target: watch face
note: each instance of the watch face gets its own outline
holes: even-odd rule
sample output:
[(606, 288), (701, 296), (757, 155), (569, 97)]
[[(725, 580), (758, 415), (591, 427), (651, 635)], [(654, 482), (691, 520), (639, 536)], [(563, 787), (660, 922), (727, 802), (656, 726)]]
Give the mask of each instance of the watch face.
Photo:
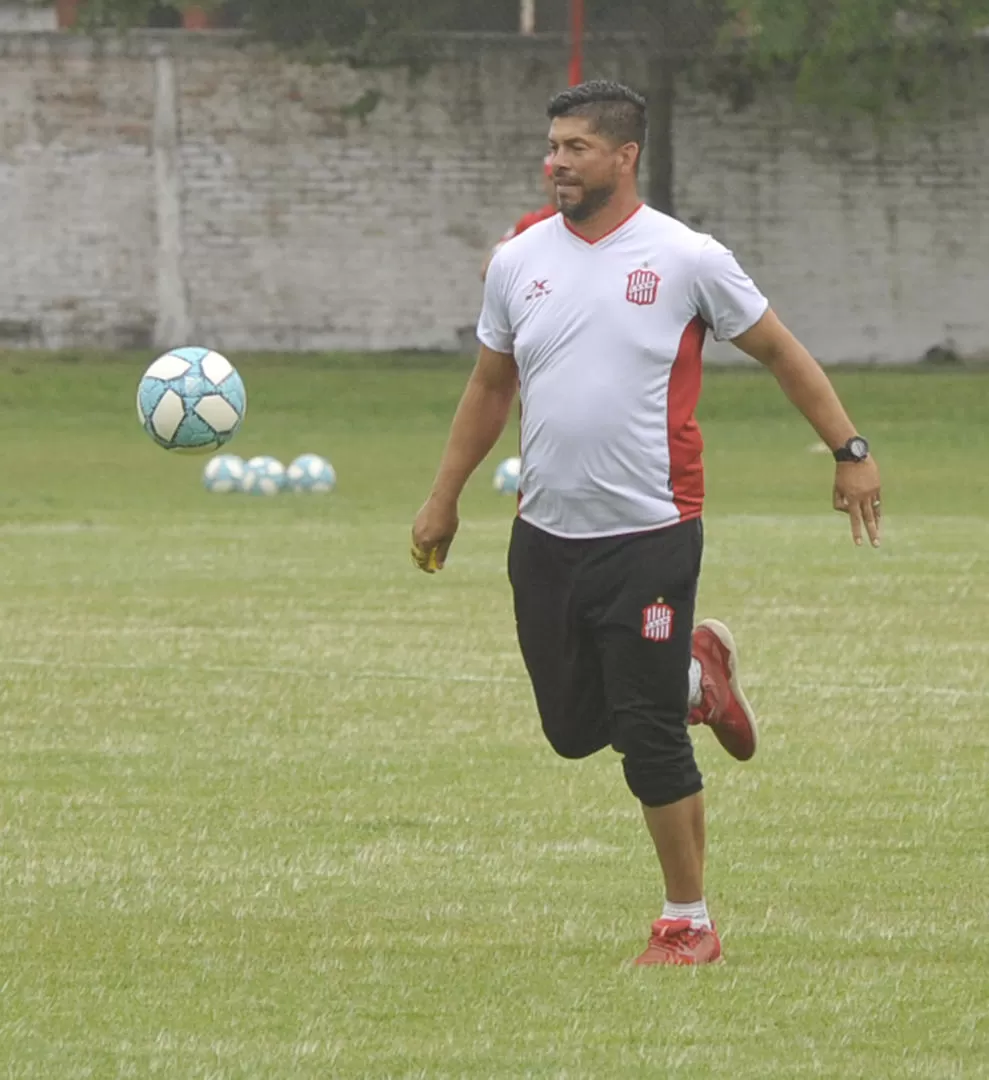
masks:
[(849, 450), (856, 459), (864, 459), (868, 454), (868, 444), (864, 438), (853, 438), (848, 444)]

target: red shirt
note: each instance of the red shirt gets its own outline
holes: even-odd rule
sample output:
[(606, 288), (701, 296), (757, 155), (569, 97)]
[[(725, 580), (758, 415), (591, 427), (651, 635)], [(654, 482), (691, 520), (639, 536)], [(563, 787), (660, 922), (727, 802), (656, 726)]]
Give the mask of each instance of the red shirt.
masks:
[(492, 251), (492, 256), (510, 240), (516, 237), (537, 223), (552, 217), (558, 212), (558, 208), (553, 204), (548, 204), (538, 210), (527, 213), (508, 231), (503, 235)]
[(523, 216), (515, 225), (513, 229), (508, 235), (509, 239), (519, 235), (532, 226), (555, 215), (558, 211), (558, 207), (554, 204), (548, 204), (536, 211), (530, 212)]

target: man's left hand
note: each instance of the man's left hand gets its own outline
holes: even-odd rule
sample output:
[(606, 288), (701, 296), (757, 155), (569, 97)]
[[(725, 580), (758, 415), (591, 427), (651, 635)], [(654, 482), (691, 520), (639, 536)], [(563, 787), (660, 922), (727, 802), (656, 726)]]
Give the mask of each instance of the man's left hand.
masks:
[(880, 545), (881, 517), (882, 512), (879, 469), (871, 455), (865, 461), (841, 463), (837, 464), (833, 496), (833, 503), (835, 510), (849, 514), (853, 539), (856, 545), (862, 545), (864, 530), (874, 548)]

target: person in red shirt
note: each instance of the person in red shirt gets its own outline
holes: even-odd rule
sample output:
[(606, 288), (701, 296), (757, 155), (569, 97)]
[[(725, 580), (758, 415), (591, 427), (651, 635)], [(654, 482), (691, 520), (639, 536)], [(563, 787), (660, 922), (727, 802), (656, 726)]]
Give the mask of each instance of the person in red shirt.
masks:
[(495, 253), (506, 243), (537, 223), (553, 216), (559, 211), (556, 200), (556, 189), (552, 170), (551, 157), (547, 156), (544, 160), (543, 169), (543, 181), (548, 200), (547, 204), (537, 210), (529, 212), (522, 216), (510, 230), (506, 232), (487, 257), (482, 268), (481, 277), (483, 282), (486, 275), (489, 264)]

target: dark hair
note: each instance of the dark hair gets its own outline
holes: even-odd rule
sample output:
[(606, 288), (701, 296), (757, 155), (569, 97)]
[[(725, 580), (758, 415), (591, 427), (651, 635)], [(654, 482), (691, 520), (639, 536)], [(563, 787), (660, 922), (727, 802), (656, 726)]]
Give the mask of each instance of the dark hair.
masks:
[(633, 142), (642, 150), (645, 144), (647, 131), (646, 102), (644, 97), (628, 87), (615, 81), (593, 80), (569, 88), (555, 95), (550, 101), (547, 112), (550, 119), (572, 116), (585, 117), (590, 120), (593, 130), (611, 139), (618, 145)]

